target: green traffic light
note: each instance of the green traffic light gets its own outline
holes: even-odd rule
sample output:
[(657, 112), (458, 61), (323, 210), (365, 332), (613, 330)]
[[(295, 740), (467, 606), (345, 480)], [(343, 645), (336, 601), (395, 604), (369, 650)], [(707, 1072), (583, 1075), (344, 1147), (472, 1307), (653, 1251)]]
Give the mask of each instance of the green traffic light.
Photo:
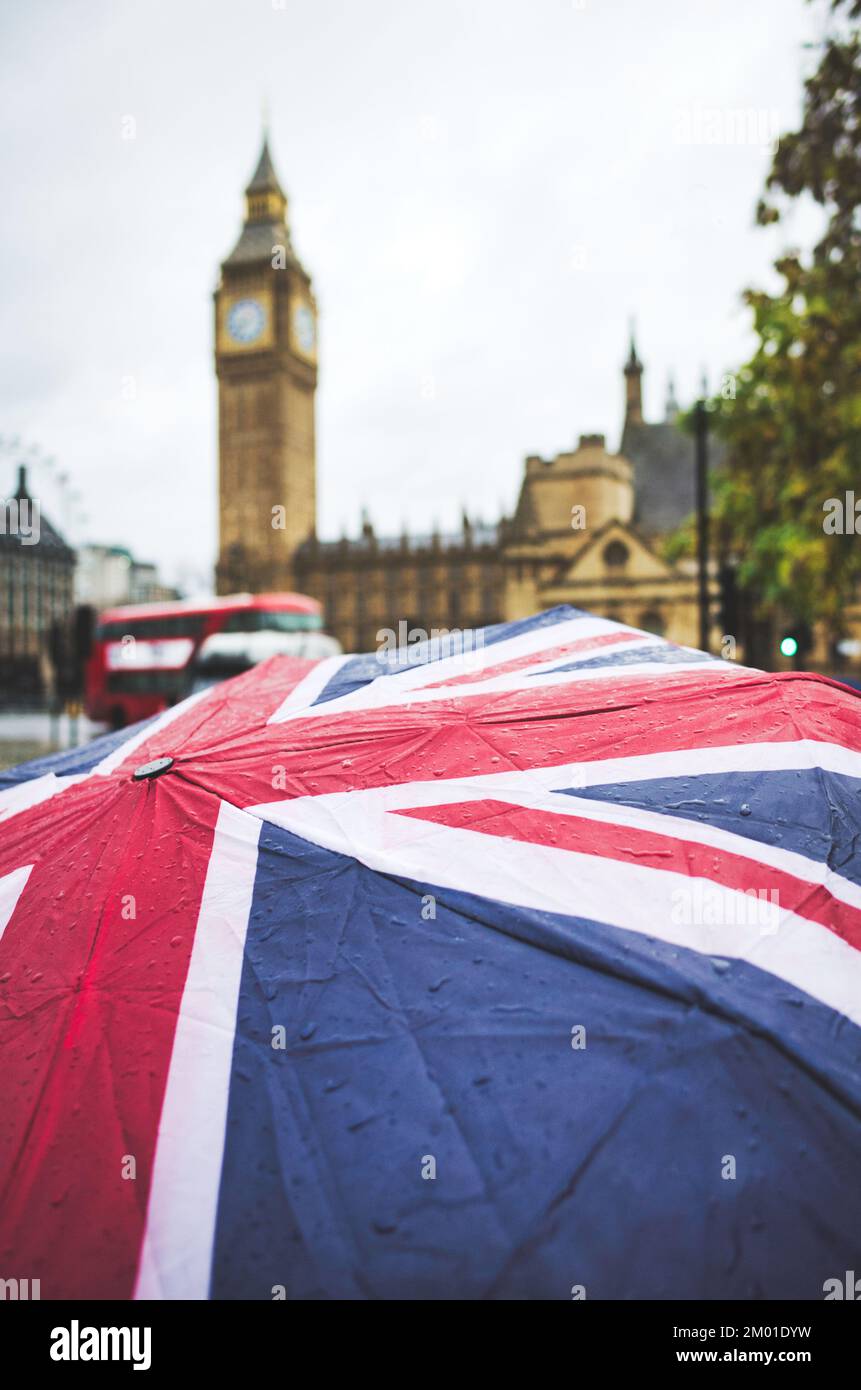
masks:
[(788, 657), (792, 657), (796, 655), (798, 651), (798, 642), (796, 638), (792, 636), (785, 636), (780, 643), (780, 651), (783, 656)]

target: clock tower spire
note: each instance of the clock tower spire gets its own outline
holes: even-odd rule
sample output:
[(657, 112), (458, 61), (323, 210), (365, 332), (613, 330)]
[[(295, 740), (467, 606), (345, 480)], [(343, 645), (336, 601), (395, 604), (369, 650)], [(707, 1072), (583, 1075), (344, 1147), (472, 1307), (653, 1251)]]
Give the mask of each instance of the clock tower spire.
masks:
[(219, 554), (216, 575), (218, 592), (279, 590), (292, 587), (294, 551), (315, 531), (316, 503), (314, 402), (317, 380), (316, 306), (310, 277), (291, 246), (287, 198), (276, 174), (266, 133), (256, 169), (245, 191), (245, 216), (239, 239), (223, 264), (215, 298), (215, 359), (218, 388), (219, 485)]
[(246, 223), (271, 220), (282, 225), (286, 224), (287, 200), (276, 174), (269, 149), (268, 132), (265, 132), (262, 149), (255, 173), (245, 192), (246, 198)]

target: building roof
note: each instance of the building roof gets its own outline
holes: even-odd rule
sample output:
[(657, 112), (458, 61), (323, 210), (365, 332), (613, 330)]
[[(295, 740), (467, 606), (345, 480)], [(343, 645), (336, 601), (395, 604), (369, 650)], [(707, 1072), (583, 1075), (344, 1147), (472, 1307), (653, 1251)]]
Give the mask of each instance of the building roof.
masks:
[[(18, 485), (13, 497), (17, 502), (28, 501), (38, 508), (38, 542), (25, 542), (21, 535), (16, 533), (8, 534), (8, 523), (0, 531), (0, 545), (3, 549), (20, 548), (23, 553), (31, 552), (35, 555), (44, 558), (49, 551), (50, 558), (75, 563), (75, 552), (45, 515), (38, 500), (32, 498), (27, 488), (26, 467), (21, 465), (18, 470)], [(8, 501), (4, 510), (4, 521), (8, 522)]]
[(131, 552), (126, 547), (97, 543), (86, 543), (79, 548), (79, 557), (86, 559), (124, 558), (132, 563), (133, 559)]
[(255, 172), (246, 190), (248, 194), (271, 191), (283, 193), (272, 159), (268, 144), (268, 135), (264, 135), (263, 145)]
[(290, 234), (283, 219), (275, 218), (269, 220), (246, 223), (235, 246), (223, 264), (228, 265), (235, 265), (265, 260), (271, 262), (275, 247), (284, 247), (286, 261), (300, 269), (300, 264), (291, 243)]
[[(259, 201), (263, 210), (258, 209), (246, 217), (239, 239), (223, 265), (235, 266), (266, 261), (271, 262), (275, 247), (284, 248), (284, 258), (288, 264), (301, 271), (301, 264), (292, 246), (286, 212), (287, 200), (275, 170), (268, 143), (268, 137), (264, 136), (263, 144), (256, 169), (246, 189), (246, 199)], [(260, 197), (267, 194), (275, 196), (268, 198)]]
[(638, 374), (642, 374), (643, 370), (643, 364), (639, 358), (637, 352), (635, 342), (633, 325), (632, 324), (630, 335), (629, 354), (625, 364), (624, 371), (625, 375)]
[(634, 464), (635, 523), (644, 533), (670, 532), (680, 525), (695, 509), (695, 448), (693, 438), (683, 432), (675, 422), (668, 421), (652, 424), (628, 421), (624, 428), (620, 450)]

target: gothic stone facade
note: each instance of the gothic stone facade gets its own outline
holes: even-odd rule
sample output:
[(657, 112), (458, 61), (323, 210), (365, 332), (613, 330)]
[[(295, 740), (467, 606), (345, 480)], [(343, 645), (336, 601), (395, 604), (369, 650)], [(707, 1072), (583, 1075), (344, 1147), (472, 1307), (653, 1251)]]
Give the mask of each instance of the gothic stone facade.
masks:
[(317, 377), (317, 316), (311, 281), (292, 248), (284, 196), (266, 142), (246, 195), (246, 216), (239, 242), (223, 264), (216, 296), (216, 366), (219, 390), (220, 539), (217, 581), (219, 593), (297, 588), (323, 601), (329, 628), (349, 651), (377, 647), (383, 631), (471, 628), (527, 615), (563, 602), (695, 645), (697, 640), (696, 576), (692, 564), (671, 565), (661, 556), (661, 539), (693, 511), (693, 445), (676, 427), (672, 395), (664, 422), (648, 424), (642, 414), (642, 367), (632, 341), (625, 372), (625, 416), (620, 453), (608, 452), (603, 435), (582, 435), (578, 446), (551, 459), (528, 457), (515, 514), (489, 526), (464, 516), (459, 532), (447, 535), (379, 537), (366, 517), (357, 538), (330, 541), (316, 537), (314, 399)]
[[(218, 592), (282, 590), (292, 585), (292, 561), (299, 544), (315, 530), (316, 497), (314, 399), (317, 381), (316, 307), (309, 278), (292, 248), (287, 222), (287, 206), (265, 142), (258, 167), (246, 191), (246, 220), (236, 246), (223, 264), (215, 298), (215, 358), (218, 381), (219, 485), (220, 540), (217, 579)], [(272, 507), (284, 508), (274, 517)]]

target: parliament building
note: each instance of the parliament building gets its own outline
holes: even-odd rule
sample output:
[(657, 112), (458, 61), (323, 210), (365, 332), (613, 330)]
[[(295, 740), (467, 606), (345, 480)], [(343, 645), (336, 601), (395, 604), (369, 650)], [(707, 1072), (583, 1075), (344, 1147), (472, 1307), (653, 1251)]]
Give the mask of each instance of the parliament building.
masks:
[(642, 407), (642, 366), (632, 337), (624, 372), (624, 415), (619, 452), (610, 452), (603, 434), (581, 434), (578, 443), (551, 458), (527, 456), (515, 512), (489, 526), (464, 515), (459, 530), (447, 534), (379, 536), (364, 514), (356, 537), (333, 540), (318, 538), (316, 524), (315, 392), (317, 381), (317, 312), (311, 278), (293, 250), (286, 199), (266, 141), (245, 197), (245, 218), (238, 241), (222, 265), (215, 297), (215, 360), (218, 383), (219, 519), (218, 593), (298, 589), (323, 601), (328, 628), (349, 652), (376, 648), (385, 629), (469, 629), (518, 618), (564, 602), (660, 634), (686, 645), (698, 644), (696, 574), (693, 562), (668, 563), (662, 543), (694, 509), (694, 442), (678, 428), (672, 389), (662, 422), (646, 422)]

